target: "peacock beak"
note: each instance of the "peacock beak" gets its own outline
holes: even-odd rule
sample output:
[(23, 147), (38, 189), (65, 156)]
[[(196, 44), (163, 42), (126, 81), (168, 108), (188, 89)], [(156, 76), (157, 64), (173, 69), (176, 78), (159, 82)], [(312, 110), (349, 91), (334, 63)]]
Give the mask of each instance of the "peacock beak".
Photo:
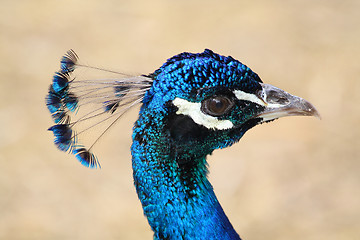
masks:
[(256, 117), (261, 117), (264, 121), (268, 121), (276, 119), (281, 117), (292, 116), (312, 116), (316, 117), (320, 119), (320, 114), (313, 105), (309, 102), (299, 97), (290, 94), (278, 88), (268, 84), (261, 83), (262, 91), (258, 91), (257, 97), (264, 103), (265, 109)]

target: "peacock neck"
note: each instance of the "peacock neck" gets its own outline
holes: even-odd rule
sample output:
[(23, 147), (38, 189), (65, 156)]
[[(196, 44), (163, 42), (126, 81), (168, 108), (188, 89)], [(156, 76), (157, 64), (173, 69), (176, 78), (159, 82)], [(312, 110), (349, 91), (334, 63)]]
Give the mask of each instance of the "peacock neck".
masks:
[(170, 137), (170, 133), (166, 130), (167, 122), (165, 112), (149, 113), (143, 108), (140, 112), (140, 116), (134, 127), (132, 151), (132, 158), (134, 182), (138, 196), (142, 204), (144, 212), (154, 233), (154, 239), (241, 239), (235, 231), (224, 212), (214, 193), (212, 186), (207, 178), (207, 171), (206, 154), (192, 154), (191, 151), (179, 151)]

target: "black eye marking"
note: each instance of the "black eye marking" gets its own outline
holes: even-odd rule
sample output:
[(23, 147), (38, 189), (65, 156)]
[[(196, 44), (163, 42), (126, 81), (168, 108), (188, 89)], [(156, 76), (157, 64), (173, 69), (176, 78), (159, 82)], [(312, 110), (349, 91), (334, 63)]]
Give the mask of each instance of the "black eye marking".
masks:
[(222, 95), (216, 95), (218, 96), (213, 96), (209, 98), (202, 101), (201, 104), (201, 111), (206, 114), (208, 115), (217, 117), (222, 115), (229, 111), (233, 106), (234, 105), (234, 101), (226, 96)]

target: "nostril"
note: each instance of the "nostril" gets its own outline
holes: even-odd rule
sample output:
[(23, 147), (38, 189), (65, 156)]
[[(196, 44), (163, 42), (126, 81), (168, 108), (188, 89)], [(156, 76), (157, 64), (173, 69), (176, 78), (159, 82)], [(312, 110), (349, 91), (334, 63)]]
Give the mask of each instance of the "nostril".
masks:
[(277, 100), (277, 103), (285, 105), (284, 104), (290, 103), (289, 102), (289, 100), (287, 98), (283, 97), (279, 97)]
[(276, 91), (274, 90), (269, 90), (271, 91), (267, 92), (267, 99), (266, 99), (268, 103), (274, 103), (278, 104), (285, 105), (289, 103), (289, 101), (285, 93), (283, 92)]

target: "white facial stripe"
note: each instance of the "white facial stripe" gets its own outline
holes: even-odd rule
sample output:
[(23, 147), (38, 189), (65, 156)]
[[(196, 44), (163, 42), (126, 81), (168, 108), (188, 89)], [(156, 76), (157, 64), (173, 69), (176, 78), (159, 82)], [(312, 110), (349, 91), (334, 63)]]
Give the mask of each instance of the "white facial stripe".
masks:
[[(262, 93), (262, 97), (265, 101), (266, 102), (263, 101), (258, 97), (256, 95), (247, 93), (240, 90), (235, 90), (234, 93), (236, 97), (240, 100), (244, 100), (252, 102), (260, 105), (265, 107), (270, 110), (271, 109), (275, 109), (279, 108), (284, 107), (284, 105), (275, 103), (267, 103), (265, 99), (267, 98), (266, 93), (264, 90)], [(262, 118), (262, 121), (267, 121), (279, 118), (288, 115), (288, 113), (286, 113), (279, 111), (273, 111), (275, 112), (270, 112), (259, 116)]]
[(234, 93), (236, 97), (240, 100), (244, 100), (252, 102), (262, 106), (267, 106), (263, 101), (256, 96), (256, 95), (244, 92), (240, 90), (235, 90)]
[(267, 121), (273, 120), (279, 118), (287, 116), (288, 116), (290, 115), (286, 112), (271, 112), (267, 113), (259, 116), (262, 118), (262, 122)]
[(189, 116), (192, 118), (194, 122), (205, 127), (209, 129), (215, 129), (222, 130), (229, 129), (233, 127), (233, 123), (229, 120), (219, 120), (215, 117), (204, 114), (201, 110), (201, 103), (196, 103), (190, 102), (180, 98), (176, 98), (173, 100), (173, 104), (178, 108), (177, 114), (181, 114)]

